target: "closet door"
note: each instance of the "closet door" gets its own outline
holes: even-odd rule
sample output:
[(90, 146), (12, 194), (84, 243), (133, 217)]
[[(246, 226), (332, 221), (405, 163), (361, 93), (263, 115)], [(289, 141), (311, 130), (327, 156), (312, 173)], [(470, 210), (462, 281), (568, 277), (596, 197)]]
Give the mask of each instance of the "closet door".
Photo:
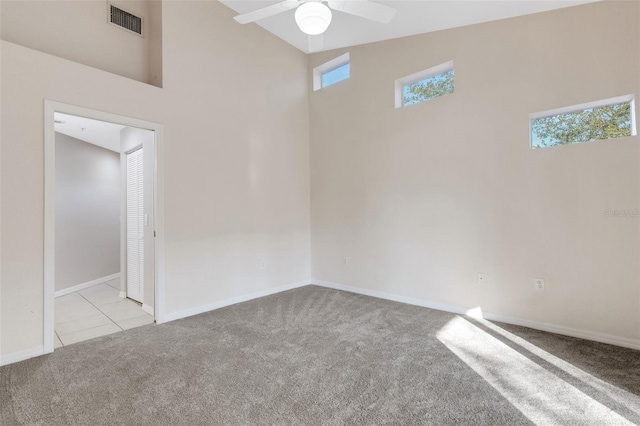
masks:
[(143, 166), (143, 148), (137, 150), (127, 154), (127, 192), (126, 196), (127, 212), (127, 263), (126, 267), (127, 275), (127, 297), (142, 303), (143, 299), (144, 283), (144, 197), (143, 183), (144, 181)]

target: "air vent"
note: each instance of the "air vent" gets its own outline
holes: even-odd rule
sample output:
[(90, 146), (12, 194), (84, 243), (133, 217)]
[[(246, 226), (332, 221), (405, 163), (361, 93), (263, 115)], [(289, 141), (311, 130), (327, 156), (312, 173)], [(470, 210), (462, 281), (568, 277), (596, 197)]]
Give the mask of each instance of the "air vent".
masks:
[(110, 22), (113, 24), (142, 36), (142, 18), (141, 18), (123, 10), (113, 5), (110, 5)]

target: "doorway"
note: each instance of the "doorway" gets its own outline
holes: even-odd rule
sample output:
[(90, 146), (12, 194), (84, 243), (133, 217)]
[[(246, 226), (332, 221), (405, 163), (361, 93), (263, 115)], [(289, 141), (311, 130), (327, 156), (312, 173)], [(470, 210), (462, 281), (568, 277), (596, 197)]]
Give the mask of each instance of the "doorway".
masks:
[[(110, 324), (102, 324), (103, 335), (153, 321), (163, 323), (164, 304), (163, 274), (162, 155), (162, 126), (158, 124), (45, 100), (45, 259), (43, 342), (45, 353), (50, 353), (61, 343), (54, 329), (58, 330), (60, 317), (66, 305), (60, 303), (56, 296), (64, 296), (66, 303), (71, 303), (72, 296), (77, 298), (76, 302), (83, 302), (104, 314)], [(65, 283), (70, 288), (56, 288), (59, 272), (65, 265), (61, 259), (56, 259), (56, 247), (62, 246), (66, 235), (55, 228), (63, 221), (60, 216), (56, 221), (56, 197), (66, 189), (56, 186), (56, 172), (61, 173), (67, 164), (61, 161), (61, 168), (56, 170), (56, 144), (62, 146), (60, 129), (61, 117), (97, 126), (102, 125), (119, 131), (116, 147), (107, 148), (112, 150), (120, 170), (120, 205), (115, 213), (120, 224), (114, 224), (119, 230), (120, 261), (115, 274), (93, 272), (98, 278), (77, 284), (81, 279), (75, 279), (76, 288)], [(94, 208), (94, 214), (87, 214), (93, 227), (100, 230), (99, 234), (106, 234), (106, 228), (113, 230), (114, 217), (112, 213), (109, 227), (93, 220), (94, 216), (99, 216)], [(81, 334), (98, 337), (100, 329), (89, 332), (78, 332), (76, 336), (67, 335), (68, 342), (75, 342)], [(95, 145), (100, 145), (89, 140), (87, 133), (77, 135), (80, 143), (84, 140)], [(102, 197), (100, 193), (91, 193), (93, 198)], [(125, 312), (116, 312), (114, 306), (119, 307)], [(71, 164), (83, 165), (82, 160)], [(80, 212), (76, 221), (83, 220)], [(95, 313), (94, 321), (100, 320)], [(137, 302), (139, 311), (134, 308)], [(124, 315), (135, 316), (129, 319)]]

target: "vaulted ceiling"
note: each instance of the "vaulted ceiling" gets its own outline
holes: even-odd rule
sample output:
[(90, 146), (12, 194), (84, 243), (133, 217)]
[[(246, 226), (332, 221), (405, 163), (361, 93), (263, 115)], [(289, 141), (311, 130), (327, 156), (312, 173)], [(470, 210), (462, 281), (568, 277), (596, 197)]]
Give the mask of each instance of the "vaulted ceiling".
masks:
[[(322, 36), (308, 37), (299, 30), (294, 20), (294, 9), (262, 20), (257, 24), (305, 53), (328, 50), (418, 34), (513, 17), (594, 2), (598, 0), (388, 0), (377, 2), (396, 8), (397, 12), (390, 24), (382, 24), (339, 12), (334, 12), (332, 22), (328, 30)], [(219, 0), (224, 4), (239, 13), (244, 13), (274, 4), (279, 1), (267, 0)]]

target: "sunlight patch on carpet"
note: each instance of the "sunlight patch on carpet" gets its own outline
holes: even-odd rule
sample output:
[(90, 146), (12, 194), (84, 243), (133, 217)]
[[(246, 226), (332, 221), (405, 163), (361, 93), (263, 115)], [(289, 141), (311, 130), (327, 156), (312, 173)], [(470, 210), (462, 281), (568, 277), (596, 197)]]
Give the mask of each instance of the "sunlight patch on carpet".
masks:
[(461, 317), (456, 317), (437, 332), (437, 339), (485, 380), (530, 420), (537, 424), (581, 424), (586, 417), (594, 424), (632, 425), (633, 423), (523, 355)]

